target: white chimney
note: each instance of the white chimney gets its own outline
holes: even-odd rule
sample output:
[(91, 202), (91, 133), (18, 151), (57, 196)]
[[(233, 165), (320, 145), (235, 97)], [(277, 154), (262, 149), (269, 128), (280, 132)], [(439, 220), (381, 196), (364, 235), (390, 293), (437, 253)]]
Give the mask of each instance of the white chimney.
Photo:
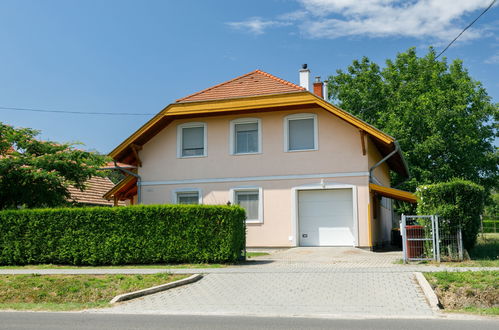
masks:
[(330, 81), (326, 80), (324, 82), (323, 88), (324, 86), (323, 96), (324, 100), (328, 101), (328, 82)]
[(302, 68), (299, 73), (300, 82), (300, 86), (305, 88), (307, 91), (310, 90), (310, 71), (307, 67), (307, 64), (303, 64), (302, 67)]

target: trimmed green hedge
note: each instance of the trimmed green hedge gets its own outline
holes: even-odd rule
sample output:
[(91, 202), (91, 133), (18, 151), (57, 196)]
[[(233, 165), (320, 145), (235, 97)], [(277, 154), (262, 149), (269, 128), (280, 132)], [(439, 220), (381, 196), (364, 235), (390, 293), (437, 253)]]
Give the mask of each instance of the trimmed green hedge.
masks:
[(484, 206), (484, 188), (481, 186), (470, 181), (455, 179), (448, 182), (419, 186), (416, 191), (418, 198), (417, 214), (426, 214), (428, 215), (437, 214), (441, 220), (438, 226), (444, 230), (455, 228), (460, 226), (462, 230), (463, 242), (465, 248), (469, 250), (474, 247), (480, 227), (480, 215), (482, 214)]
[(239, 259), (245, 246), (245, 210), (238, 206), (168, 205), (149, 205), (111, 208), (104, 207), (41, 209), (0, 211), (0, 264), (7, 265), (40, 264), (48, 263), (74, 265), (108, 265), (131, 264), (168, 263), (233, 262)]

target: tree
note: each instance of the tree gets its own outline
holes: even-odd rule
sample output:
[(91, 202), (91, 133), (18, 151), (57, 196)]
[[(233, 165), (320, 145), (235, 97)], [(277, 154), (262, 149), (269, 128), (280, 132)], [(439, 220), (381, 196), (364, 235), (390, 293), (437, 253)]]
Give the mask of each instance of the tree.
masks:
[[(463, 178), (484, 186), (488, 191), (498, 185), (498, 164), (499, 156), (493, 144), (497, 134), (498, 104), (494, 105), (481, 83), (472, 79), (460, 59), (447, 64), (446, 59), (440, 60), (435, 59), (435, 52), (431, 47), (425, 57), (417, 57), (415, 48), (410, 48), (407, 52), (398, 54), (395, 60), (387, 60), (384, 69), (364, 56), (360, 61), (355, 59), (346, 71), (338, 70), (336, 75), (330, 77), (328, 86), (332, 100), (341, 107), (394, 137), (398, 140), (408, 162), (412, 177), (401, 187), (413, 191), (419, 185), (447, 181), (453, 178)], [(394, 181), (401, 180), (395, 176)]]
[(35, 138), (40, 132), (29, 128), (15, 128), (0, 122), (0, 209), (23, 207), (52, 207), (67, 204), (67, 200), (70, 196), (67, 188), (69, 184), (81, 189), (85, 189), (85, 181), (92, 176), (103, 176), (97, 169), (105, 163), (106, 158), (95, 153), (81, 150), (74, 148), (74, 144), (60, 144), (50, 141), (42, 141)]

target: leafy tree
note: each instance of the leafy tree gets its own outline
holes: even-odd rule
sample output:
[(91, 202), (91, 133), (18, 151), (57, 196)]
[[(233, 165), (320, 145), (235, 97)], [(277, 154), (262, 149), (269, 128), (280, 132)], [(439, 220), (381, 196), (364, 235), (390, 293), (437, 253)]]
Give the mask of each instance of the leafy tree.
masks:
[(67, 204), (67, 199), (69, 195), (67, 188), (69, 184), (83, 190), (85, 182), (92, 176), (103, 176), (97, 169), (105, 163), (106, 158), (95, 153), (75, 149), (73, 144), (60, 144), (50, 141), (42, 141), (35, 138), (40, 132), (29, 128), (15, 128), (0, 122), (0, 209), (23, 207), (51, 207)]
[[(387, 60), (384, 69), (364, 56), (360, 61), (356, 60), (344, 71), (339, 69), (336, 75), (330, 77), (328, 86), (332, 100), (341, 107), (394, 137), (399, 141), (410, 168), (412, 178), (403, 184), (402, 188), (414, 191), (417, 185), (447, 181), (453, 178), (460, 178), (469, 180), (484, 186), (488, 191), (498, 185), (498, 164), (499, 156), (493, 144), (497, 134), (498, 104), (494, 105), (481, 83), (473, 79), (464, 67), (461, 60), (455, 60), (449, 65), (444, 57), (443, 61), (435, 59), (435, 52), (431, 47), (425, 57), (417, 57), (415, 48), (411, 48), (407, 51), (398, 54), (395, 60)], [(395, 176), (394, 181), (401, 181)]]

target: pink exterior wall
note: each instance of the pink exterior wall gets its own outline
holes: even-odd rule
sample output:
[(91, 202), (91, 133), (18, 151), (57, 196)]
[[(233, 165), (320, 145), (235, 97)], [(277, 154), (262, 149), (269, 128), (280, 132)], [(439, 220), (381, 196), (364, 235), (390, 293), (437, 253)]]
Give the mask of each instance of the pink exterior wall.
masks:
[[(367, 206), (369, 198), (368, 183), (368, 156), (363, 156), (359, 133), (358, 129), (326, 111), (318, 109), (312, 109), (308, 111), (284, 111), (245, 115), (198, 118), (194, 120), (178, 120), (173, 122), (143, 146), (140, 155), (143, 166), (138, 169), (144, 185), (142, 189), (142, 199), (144, 204), (156, 204), (171, 203), (173, 190), (181, 188), (196, 188), (202, 190), (203, 204), (225, 204), (229, 199), (229, 189), (244, 186), (262, 187), (264, 199), (264, 224), (247, 224), (247, 246), (295, 246), (297, 237), (288, 238), (293, 235), (293, 201), (291, 189), (302, 185), (319, 184), (322, 178), (326, 184), (337, 183), (355, 185), (357, 193), (358, 237), (358, 246), (368, 246), (367, 215)], [(297, 113), (316, 113), (318, 122), (318, 151), (284, 152), (284, 116)], [(247, 117), (260, 118), (262, 126), (262, 153), (250, 155), (231, 155), (229, 148), (229, 136), (230, 120)], [(207, 156), (195, 158), (177, 158), (177, 126), (187, 122), (203, 122), (207, 124)], [(313, 178), (296, 178), (297, 175), (318, 175)], [(177, 181), (199, 179), (197, 183), (179, 182)], [(258, 182), (255, 177), (271, 176)], [(202, 182), (211, 179), (216, 179), (223, 182)], [(288, 175), (293, 178), (275, 177)]]

